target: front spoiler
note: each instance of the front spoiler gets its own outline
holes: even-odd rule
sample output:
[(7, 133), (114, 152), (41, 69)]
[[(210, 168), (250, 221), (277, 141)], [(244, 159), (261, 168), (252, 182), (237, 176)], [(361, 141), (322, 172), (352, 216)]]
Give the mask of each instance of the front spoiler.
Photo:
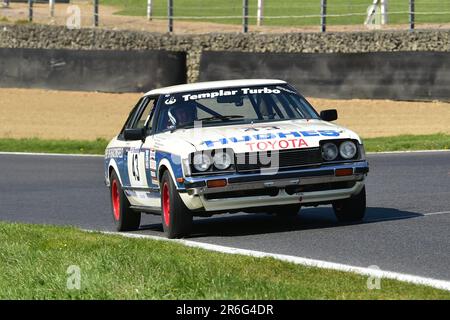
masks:
[[(365, 177), (369, 170), (367, 160), (329, 165), (324, 165), (318, 168), (303, 169), (279, 172), (274, 174), (237, 174), (202, 177), (190, 177), (185, 180), (185, 192), (180, 194), (187, 207), (192, 210), (203, 209), (207, 211), (233, 210), (243, 208), (301, 203), (308, 203), (327, 202), (347, 198), (360, 192), (363, 186)], [(312, 185), (325, 183), (344, 182), (352, 182), (356, 182), (352, 187), (344, 189), (329, 190), (305, 192), (287, 193), (285, 189), (287, 187)], [(280, 192), (275, 196), (249, 196), (215, 199), (208, 199), (206, 195), (237, 191), (255, 190), (265, 188), (277, 188)], [(225, 179), (227, 183), (226, 187), (207, 188), (207, 181), (217, 179)], [(345, 176), (336, 176), (336, 169), (352, 169), (353, 174)]]

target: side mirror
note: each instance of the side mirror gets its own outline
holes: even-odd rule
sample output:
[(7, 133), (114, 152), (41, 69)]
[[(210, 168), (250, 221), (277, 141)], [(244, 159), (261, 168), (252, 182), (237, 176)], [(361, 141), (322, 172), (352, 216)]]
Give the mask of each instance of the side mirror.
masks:
[(127, 141), (135, 141), (140, 140), (145, 141), (145, 130), (142, 128), (138, 128), (134, 129), (125, 129), (124, 134), (124, 139)]
[(327, 121), (333, 121), (338, 119), (337, 109), (330, 109), (328, 110), (324, 110), (320, 112), (320, 116), (322, 120)]

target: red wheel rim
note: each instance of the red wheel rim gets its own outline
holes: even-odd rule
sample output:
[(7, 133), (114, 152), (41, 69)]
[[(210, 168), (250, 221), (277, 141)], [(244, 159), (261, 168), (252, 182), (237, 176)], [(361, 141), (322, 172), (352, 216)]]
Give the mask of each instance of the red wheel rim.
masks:
[(115, 220), (118, 221), (120, 218), (120, 198), (118, 185), (117, 180), (113, 180), (112, 185), (111, 191), (112, 195), (112, 198), (113, 212)]
[(165, 182), (163, 186), (162, 198), (162, 202), (164, 219), (166, 226), (169, 226), (170, 224), (170, 203), (169, 188), (167, 182)]

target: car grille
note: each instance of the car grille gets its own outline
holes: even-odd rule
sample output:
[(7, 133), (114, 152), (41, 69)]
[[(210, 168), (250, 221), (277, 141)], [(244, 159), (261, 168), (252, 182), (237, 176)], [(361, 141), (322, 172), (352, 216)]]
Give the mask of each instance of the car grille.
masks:
[(294, 149), (273, 151), (245, 153), (236, 155), (236, 167), (238, 172), (249, 171), (255, 171), (266, 168), (292, 168), (311, 165), (320, 165), (322, 162), (322, 158), (320, 148), (310, 148), (306, 149)]

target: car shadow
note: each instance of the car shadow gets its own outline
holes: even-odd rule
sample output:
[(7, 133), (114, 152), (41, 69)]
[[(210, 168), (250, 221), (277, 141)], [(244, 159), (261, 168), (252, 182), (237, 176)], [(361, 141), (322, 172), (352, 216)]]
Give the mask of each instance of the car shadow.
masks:
[[(418, 213), (391, 208), (375, 207), (368, 207), (366, 213), (365, 219), (361, 222), (353, 223), (342, 223), (338, 222), (334, 215), (331, 207), (322, 207), (318, 208), (303, 208), (297, 216), (289, 218), (280, 218), (266, 214), (224, 214), (206, 218), (195, 218), (192, 232), (189, 238), (216, 237), (221, 237), (242, 236), (273, 233), (287, 232), (305, 230), (332, 228), (348, 225), (354, 225), (374, 223), (397, 220), (417, 218), (424, 215)], [(162, 233), (162, 227), (160, 223), (155, 223), (141, 226), (141, 230), (153, 231)]]

